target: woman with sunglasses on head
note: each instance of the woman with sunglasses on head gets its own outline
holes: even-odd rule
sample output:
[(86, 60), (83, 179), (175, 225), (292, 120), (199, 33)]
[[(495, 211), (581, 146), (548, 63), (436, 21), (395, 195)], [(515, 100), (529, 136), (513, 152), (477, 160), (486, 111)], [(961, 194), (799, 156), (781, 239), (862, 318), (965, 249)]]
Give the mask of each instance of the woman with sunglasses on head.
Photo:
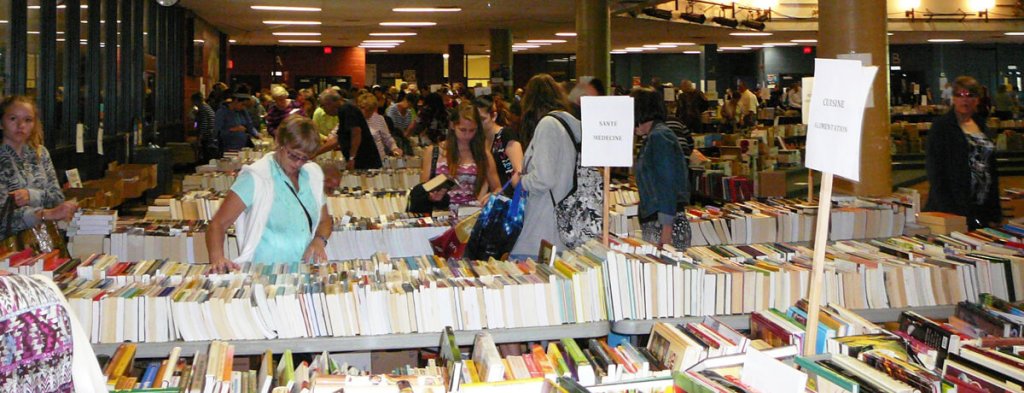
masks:
[(951, 110), (934, 121), (928, 133), (926, 166), (929, 183), (929, 194), (924, 210), (950, 213), (967, 217), (968, 227), (972, 230), (987, 226), (998, 225), (1002, 219), (999, 201), (999, 191), (994, 142), (988, 137), (984, 119), (979, 116), (978, 109), (981, 87), (973, 77), (960, 76), (953, 83), (953, 105)]
[[(254, 163), (243, 167), (222, 205), (210, 222), (206, 240), (210, 262), (216, 272), (235, 270), (241, 262), (273, 263), (326, 262), (325, 248), (332, 229), (332, 222), (325, 205), (323, 172), (317, 164), (309, 161), (319, 148), (320, 136), (312, 120), (301, 116), (292, 116), (285, 120), (278, 129), (276, 140), (278, 148)], [(226, 257), (224, 251), (224, 232), (233, 223), (241, 252), (233, 262)]]

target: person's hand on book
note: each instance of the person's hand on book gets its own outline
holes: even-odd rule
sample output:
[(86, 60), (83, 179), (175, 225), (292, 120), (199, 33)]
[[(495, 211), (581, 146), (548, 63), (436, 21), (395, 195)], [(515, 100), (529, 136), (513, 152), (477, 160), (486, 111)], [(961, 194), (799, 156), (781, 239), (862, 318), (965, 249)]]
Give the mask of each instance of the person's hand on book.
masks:
[(324, 242), (318, 238), (314, 238), (307, 247), (303, 255), (302, 260), (303, 262), (314, 263), (322, 263), (327, 261), (327, 256)]
[(239, 265), (224, 257), (222, 257), (216, 260), (211, 261), (211, 273), (228, 273), (239, 269)]
[(448, 192), (448, 188), (441, 187), (434, 190), (428, 193), (429, 200), (433, 202), (438, 202), (442, 200), (446, 196)]

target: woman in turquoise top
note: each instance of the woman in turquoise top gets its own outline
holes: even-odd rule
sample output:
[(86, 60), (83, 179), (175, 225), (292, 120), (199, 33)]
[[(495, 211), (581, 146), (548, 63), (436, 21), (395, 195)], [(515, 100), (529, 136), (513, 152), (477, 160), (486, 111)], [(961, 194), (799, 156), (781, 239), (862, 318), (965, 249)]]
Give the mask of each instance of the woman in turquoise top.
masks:
[[(211, 221), (206, 238), (210, 261), (217, 273), (237, 268), (237, 262), (273, 263), (326, 262), (325, 248), (332, 229), (332, 221), (326, 209), (323, 187), (323, 173), (317, 164), (309, 162), (309, 158), (319, 149), (320, 137), (313, 122), (307, 118), (297, 116), (288, 119), (279, 129), (276, 138), (278, 150), (243, 168), (221, 206)], [(240, 250), (240, 256), (232, 261), (224, 256), (224, 238), (225, 230), (234, 222)]]

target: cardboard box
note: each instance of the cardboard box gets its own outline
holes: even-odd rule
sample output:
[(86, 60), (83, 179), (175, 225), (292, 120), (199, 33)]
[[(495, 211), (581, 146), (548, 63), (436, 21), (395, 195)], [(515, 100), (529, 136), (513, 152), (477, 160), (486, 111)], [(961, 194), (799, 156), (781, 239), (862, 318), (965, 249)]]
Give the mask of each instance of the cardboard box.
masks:
[(758, 174), (758, 190), (757, 195), (760, 197), (778, 197), (782, 198), (786, 197), (787, 191), (787, 179), (786, 172), (778, 171), (765, 171)]

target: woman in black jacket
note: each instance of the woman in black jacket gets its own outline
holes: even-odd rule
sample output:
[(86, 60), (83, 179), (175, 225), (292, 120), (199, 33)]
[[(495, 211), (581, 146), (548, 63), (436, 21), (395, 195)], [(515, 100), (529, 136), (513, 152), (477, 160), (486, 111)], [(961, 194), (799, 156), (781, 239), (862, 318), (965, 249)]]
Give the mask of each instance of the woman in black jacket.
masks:
[(985, 121), (977, 115), (981, 88), (974, 78), (962, 75), (953, 82), (953, 108), (934, 122), (927, 136), (927, 173), (930, 186), (927, 203), (924, 210), (950, 213), (965, 216), (970, 229), (998, 225), (1002, 219), (999, 201), (999, 190), (995, 156), (995, 145), (986, 134)]

